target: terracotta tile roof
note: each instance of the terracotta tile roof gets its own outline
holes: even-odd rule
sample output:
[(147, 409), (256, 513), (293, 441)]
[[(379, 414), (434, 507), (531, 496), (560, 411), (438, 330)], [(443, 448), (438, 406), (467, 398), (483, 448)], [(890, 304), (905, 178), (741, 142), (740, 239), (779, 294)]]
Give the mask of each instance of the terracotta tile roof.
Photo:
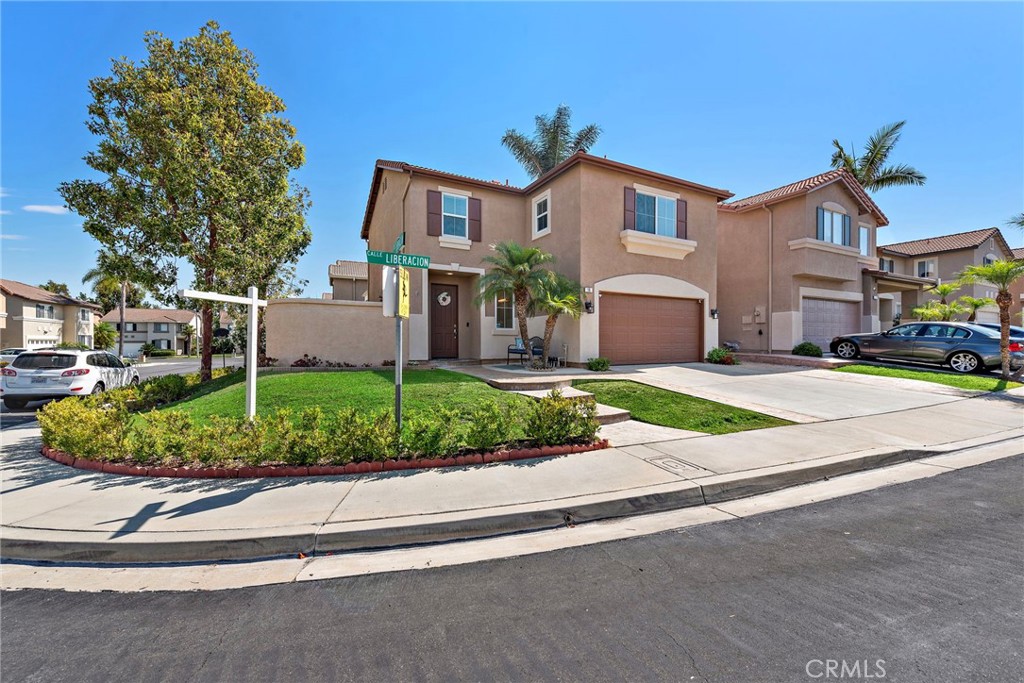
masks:
[[(191, 324), (197, 314), (191, 311), (171, 309), (125, 308), (125, 321), (136, 323), (161, 323), (172, 322), (183, 324)], [(120, 314), (118, 309), (114, 309), (103, 316), (103, 322), (116, 323), (120, 322)]]
[(12, 280), (0, 279), (0, 291), (7, 295), (22, 298), (30, 301), (63, 305), (69, 305), (99, 309), (99, 305), (89, 302), (83, 301), (45, 290), (41, 288)]
[(364, 262), (345, 260), (339, 260), (329, 266), (329, 278), (343, 278), (368, 279), (368, 264)]
[(1024, 260), (1024, 247), (1012, 249), (1012, 255), (1015, 260)]
[(914, 256), (976, 248), (994, 236), (1001, 242), (1006, 253), (1013, 253), (1005, 242), (998, 228), (983, 229), (879, 246), (879, 249), (905, 256)]
[(416, 173), (473, 185), (479, 187), (522, 195), (531, 194), (540, 186), (550, 181), (576, 164), (585, 162), (681, 186), (714, 195), (717, 200), (723, 200), (733, 196), (729, 191), (698, 184), (684, 179), (666, 175), (581, 152), (577, 152), (561, 163), (523, 188), (496, 181), (488, 181), (397, 161), (378, 159), (376, 165), (362, 225), (361, 239), (368, 239), (370, 221), (373, 213), (383, 170), (389, 170)]
[(751, 196), (720, 205), (723, 209), (738, 211), (742, 211), (803, 195), (837, 181), (843, 183), (861, 206), (875, 216), (880, 226), (888, 225), (888, 219), (852, 174), (844, 169), (833, 169), (823, 173), (777, 188)]

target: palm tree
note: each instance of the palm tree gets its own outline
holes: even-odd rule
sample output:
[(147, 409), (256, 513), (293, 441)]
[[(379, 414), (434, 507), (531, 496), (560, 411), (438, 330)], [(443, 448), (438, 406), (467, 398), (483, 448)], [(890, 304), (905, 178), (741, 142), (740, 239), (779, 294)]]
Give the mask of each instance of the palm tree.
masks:
[(505, 292), (511, 291), (514, 298), (514, 307), (520, 334), (526, 349), (531, 366), (533, 361), (532, 350), (528, 333), (527, 314), (532, 298), (541, 291), (553, 274), (540, 266), (553, 261), (553, 255), (536, 248), (523, 246), (511, 241), (506, 241), (491, 246), (495, 253), (482, 259), (491, 266), (479, 280), (479, 294), (475, 300), (476, 306)]
[[(997, 295), (995, 301), (999, 309), (1000, 334), (1001, 375), (1004, 380), (1011, 379), (1009, 360), (1009, 343), (1010, 307), (1012, 303), (1012, 297), (1009, 290), (1013, 283), (1024, 276), (1024, 261), (1002, 261), (998, 260), (990, 264), (984, 265), (977, 264), (969, 266), (959, 275), (962, 282), (983, 282), (991, 285), (997, 289)], [(1015, 373), (1014, 377), (1019, 377), (1024, 371), (1024, 366)]]
[(835, 149), (831, 161), (832, 168), (844, 168), (856, 177), (862, 186), (870, 192), (893, 186), (914, 185), (925, 185), (926, 177), (914, 168), (904, 164), (885, 166), (887, 159), (900, 137), (905, 121), (900, 121), (880, 127), (869, 139), (860, 158), (856, 158), (835, 138), (832, 143)]
[(1024, 231), (1024, 213), (1019, 213), (1011, 218), (1006, 224), (1012, 227), (1015, 227), (1023, 231)]
[(963, 286), (962, 283), (954, 281), (950, 283), (943, 283), (937, 284), (928, 290), (934, 295), (940, 297), (940, 303), (944, 305), (948, 304), (947, 298), (957, 291)]
[(966, 322), (975, 322), (977, 315), (977, 311), (985, 307), (993, 305), (996, 303), (993, 299), (986, 297), (978, 298), (964, 295), (958, 299), (958, 303), (964, 307), (969, 316)]
[(534, 136), (530, 138), (514, 129), (507, 129), (501, 142), (523, 166), (531, 177), (535, 179), (579, 151), (586, 152), (593, 147), (602, 131), (596, 124), (590, 124), (573, 134), (570, 127), (571, 111), (567, 105), (562, 104), (557, 107), (554, 116), (536, 115), (535, 120), (536, 129)]
[(112, 348), (117, 339), (117, 332), (111, 324), (103, 322), (96, 325), (94, 329), (94, 348), (106, 350)]
[(923, 321), (951, 321), (954, 316), (967, 312), (966, 308), (958, 302), (947, 303), (934, 300), (930, 300), (924, 306), (913, 308), (913, 314)]
[(574, 319), (578, 318), (582, 312), (581, 286), (576, 282), (560, 274), (553, 274), (542, 286), (541, 291), (532, 299), (528, 308), (531, 315), (541, 314), (546, 316), (543, 349), (543, 358), (545, 362), (550, 356), (550, 347), (553, 334), (558, 318), (562, 315), (566, 315)]
[(119, 320), (118, 356), (124, 356), (124, 337), (126, 301), (129, 290), (138, 287), (132, 283), (133, 267), (129, 258), (120, 255), (106, 249), (101, 249), (97, 255), (97, 265), (83, 276), (82, 283), (91, 283), (96, 293), (102, 296), (109, 296), (119, 291), (120, 297), (118, 308), (120, 313)]

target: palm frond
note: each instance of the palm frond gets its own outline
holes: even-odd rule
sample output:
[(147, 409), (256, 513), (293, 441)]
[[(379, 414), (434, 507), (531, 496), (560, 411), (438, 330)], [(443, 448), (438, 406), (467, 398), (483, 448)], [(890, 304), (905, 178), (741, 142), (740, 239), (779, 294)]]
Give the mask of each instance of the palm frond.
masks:
[(919, 186), (924, 185), (927, 179), (925, 175), (908, 165), (900, 164), (882, 168), (875, 176), (862, 183), (866, 189), (873, 191), (895, 186)]
[(882, 167), (900, 138), (902, 129), (907, 121), (899, 121), (882, 126), (870, 136), (865, 146), (865, 150), (858, 163), (865, 177), (869, 182), (879, 174)]
[(580, 151), (587, 152), (595, 145), (602, 132), (601, 128), (595, 124), (590, 124), (579, 130), (576, 134), (572, 141), (568, 156)]
[(1010, 218), (1010, 219), (1007, 223), (1008, 226), (1016, 227), (1020, 229), (1024, 230), (1024, 213), (1020, 213)]
[(857, 166), (856, 161), (837, 139), (833, 139), (832, 144), (835, 149), (831, 159), (831, 166), (837, 169), (844, 168), (855, 175), (857, 174)]
[(521, 133), (513, 129), (508, 129), (502, 138), (501, 142), (524, 168), (531, 177), (536, 178), (541, 174), (542, 165), (539, 151), (535, 142)]

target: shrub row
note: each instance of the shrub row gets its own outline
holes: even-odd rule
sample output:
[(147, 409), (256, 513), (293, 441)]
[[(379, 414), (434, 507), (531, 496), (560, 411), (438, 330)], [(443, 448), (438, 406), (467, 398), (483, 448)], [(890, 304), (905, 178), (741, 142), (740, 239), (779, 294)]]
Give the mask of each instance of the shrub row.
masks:
[(169, 380), (142, 387), (140, 392), (122, 391), (50, 403), (38, 415), (45, 445), (78, 457), (107, 461), (169, 466), (193, 465), (250, 466), (269, 464), (300, 465), (337, 465), (394, 458), (433, 458), (496, 450), (506, 447), (587, 444), (594, 442), (599, 425), (593, 400), (566, 399), (557, 392), (520, 410), (492, 401), (483, 402), (467, 414), (442, 408), (429, 413), (410, 414), (404, 422), (401, 435), (397, 437), (394, 416), (390, 411), (368, 413), (349, 408), (329, 413), (316, 406), (297, 414), (287, 408), (251, 421), (241, 418), (211, 416), (201, 423), (185, 412), (169, 409), (134, 414), (135, 408), (179, 394), (181, 383)]
[(822, 358), (823, 354), (822, 349), (814, 343), (805, 341), (795, 346), (791, 351), (792, 355)]
[(740, 364), (732, 350), (724, 347), (718, 347), (710, 350), (707, 354), (705, 361), (713, 364), (732, 365), (736, 365)]

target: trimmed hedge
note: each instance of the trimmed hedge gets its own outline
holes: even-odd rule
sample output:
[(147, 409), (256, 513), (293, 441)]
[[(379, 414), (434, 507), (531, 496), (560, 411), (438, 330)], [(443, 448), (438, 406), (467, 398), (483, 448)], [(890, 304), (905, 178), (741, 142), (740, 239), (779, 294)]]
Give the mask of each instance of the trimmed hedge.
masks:
[(814, 343), (808, 342), (802, 342), (794, 347), (792, 350), (792, 355), (822, 358), (823, 354), (822, 349)]
[(75, 456), (97, 460), (163, 466), (335, 465), (400, 458), (433, 458), (512, 447), (594, 443), (598, 427), (594, 399), (568, 399), (556, 391), (521, 412), (488, 400), (466, 413), (445, 409), (408, 415), (398, 439), (392, 411), (359, 412), (352, 408), (328, 412), (319, 407), (308, 408), (297, 414), (286, 408), (256, 419), (210, 416), (202, 423), (173, 408), (134, 414), (183, 397), (203, 386), (184, 377), (169, 375), (149, 381), (137, 388), (120, 389), (103, 394), (49, 403), (39, 414), (44, 445)]
[(156, 349), (145, 355), (147, 355), (154, 358), (159, 357), (172, 357), (178, 355), (176, 351), (172, 349)]
[(597, 357), (587, 359), (587, 369), (593, 371), (606, 371), (610, 369), (611, 364), (609, 359), (604, 357)]

